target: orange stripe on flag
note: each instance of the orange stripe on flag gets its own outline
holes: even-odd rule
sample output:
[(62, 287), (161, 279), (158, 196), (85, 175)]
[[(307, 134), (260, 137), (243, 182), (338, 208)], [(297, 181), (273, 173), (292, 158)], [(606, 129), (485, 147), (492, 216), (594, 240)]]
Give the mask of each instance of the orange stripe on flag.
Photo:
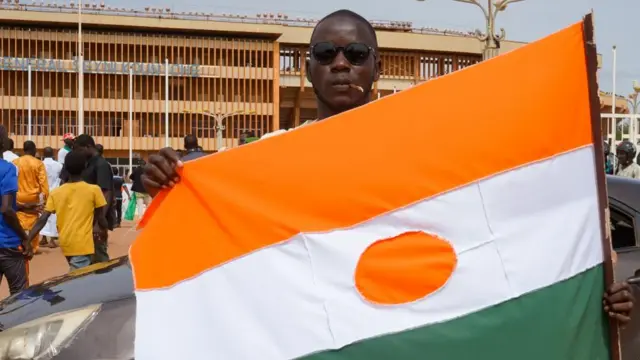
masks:
[(137, 290), (166, 287), (264, 247), (284, 241), (301, 232), (325, 231), (350, 226), (418, 201), (502, 172), (592, 143), (586, 66), (582, 27), (579, 23), (547, 38), (486, 62), (428, 82), (327, 120), (278, 136), (188, 163), (183, 170), (183, 181), (162, 199), (162, 206), (153, 206), (150, 220), (130, 250)]

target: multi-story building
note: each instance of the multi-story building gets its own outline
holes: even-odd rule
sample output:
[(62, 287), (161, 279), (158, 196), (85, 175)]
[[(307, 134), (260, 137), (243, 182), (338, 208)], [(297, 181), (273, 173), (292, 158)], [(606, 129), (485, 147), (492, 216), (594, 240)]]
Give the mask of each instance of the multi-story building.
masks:
[[(236, 146), (243, 131), (257, 136), (280, 128), (290, 128), (315, 117), (314, 93), (304, 75), (310, 35), (315, 21), (310, 19), (291, 19), (283, 15), (259, 14), (255, 17), (193, 13), (174, 13), (166, 9), (147, 9), (140, 11), (111, 8), (103, 5), (85, 4), (82, 11), (83, 93), (83, 114), (84, 132), (92, 135), (106, 148), (106, 155), (114, 165), (127, 165), (130, 146), (137, 157), (144, 157), (167, 144), (176, 148), (182, 148), (182, 136), (196, 134), (205, 150)], [(54, 4), (26, 5), (0, 1), (0, 120), (8, 128), (18, 147), (31, 136), (40, 149), (46, 146), (60, 147), (63, 133), (78, 133), (79, 17), (77, 6), (72, 3), (64, 5)], [(411, 24), (395, 22), (373, 22), (378, 32), (383, 76), (375, 85), (374, 97), (383, 96), (479, 62), (483, 45), (474, 34), (432, 29), (413, 29)], [(523, 44), (504, 40), (500, 51), (509, 51)]]

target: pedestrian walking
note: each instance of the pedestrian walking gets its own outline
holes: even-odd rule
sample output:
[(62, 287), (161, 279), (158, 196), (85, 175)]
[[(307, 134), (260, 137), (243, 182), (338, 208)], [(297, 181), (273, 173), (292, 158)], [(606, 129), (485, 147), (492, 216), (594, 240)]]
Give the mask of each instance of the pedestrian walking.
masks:
[[(13, 161), (18, 169), (18, 186), (17, 201), (20, 206), (18, 213), (18, 217), (25, 232), (29, 232), (32, 228), (37, 220), (39, 215), (39, 210), (46, 200), (49, 194), (49, 188), (47, 176), (44, 163), (36, 157), (36, 144), (32, 141), (25, 141), (24, 146), (24, 155)], [(39, 254), (39, 248), (40, 238), (34, 238), (32, 245), (33, 250), (35, 254)], [(36, 210), (32, 209), (35, 204), (37, 206)]]
[[(50, 147), (46, 147), (43, 151), (44, 160), (43, 161), (47, 177), (50, 192), (59, 187), (60, 185), (60, 175), (63, 167), (64, 166), (54, 159), (54, 150)], [(40, 233), (43, 239), (40, 243), (41, 246), (48, 246), (53, 248), (57, 247), (56, 243), (58, 236), (58, 232), (56, 224), (57, 219), (55, 214), (52, 214), (44, 227)]]
[(29, 234), (29, 240), (34, 239), (39, 231), (43, 228), (52, 215), (57, 215), (56, 223), (59, 230), (59, 239), (60, 247), (69, 265), (70, 271), (91, 265), (95, 260), (96, 247), (94, 243), (95, 236), (105, 232), (108, 226), (104, 209), (108, 204), (99, 186), (89, 184), (83, 180), (83, 172), (86, 167), (86, 154), (75, 150), (65, 156), (65, 167), (69, 174), (69, 181), (52, 191), (46, 203), (44, 211)]
[(616, 171), (617, 176), (640, 179), (640, 165), (635, 163), (636, 149), (634, 145), (630, 141), (624, 140), (617, 146), (616, 150), (616, 154), (618, 161), (618, 167)]
[[(326, 16), (318, 22), (312, 32), (310, 43), (310, 57), (306, 60), (307, 78), (311, 83), (316, 96), (319, 121), (358, 107), (367, 104), (372, 98), (371, 94), (374, 82), (379, 79), (381, 67), (376, 32), (372, 25), (360, 15), (348, 10), (339, 10)], [(161, 190), (173, 187), (176, 182), (180, 180), (178, 169), (184, 165), (173, 149), (164, 147), (157, 155), (151, 156), (144, 172), (144, 185), (147, 191), (154, 196)], [(615, 320), (622, 326), (630, 322), (629, 314), (634, 301), (629, 284), (625, 282), (611, 284), (603, 298), (603, 307), (597, 311), (604, 311), (606, 315)], [(262, 136), (263, 138), (283, 133), (287, 130), (279, 130)], [(310, 122), (305, 122), (302, 126)]]
[(131, 189), (135, 194), (137, 209), (138, 217), (141, 218), (146, 210), (150, 204), (151, 198), (144, 186), (142, 180), (142, 176), (144, 171), (144, 167), (146, 163), (144, 160), (140, 160), (139, 166), (135, 169), (133, 171), (131, 175), (132, 186)]
[[(17, 216), (17, 205), (16, 198), (18, 190), (18, 183), (17, 170), (16, 166), (2, 158), (0, 161), (0, 194), (2, 195), (0, 209), (0, 282), (4, 276), (8, 283), (10, 293), (14, 294), (24, 289), (28, 286), (28, 261), (32, 255), (31, 246)], [(3, 153), (7, 150), (8, 136), (6, 128), (0, 124), (0, 148)]]
[(85, 155), (87, 162), (86, 167), (82, 173), (82, 177), (85, 182), (89, 184), (96, 185), (100, 188), (107, 203), (107, 204), (102, 210), (107, 221), (107, 228), (100, 228), (99, 232), (94, 232), (94, 239), (95, 251), (94, 258), (96, 262), (104, 262), (109, 260), (108, 249), (108, 230), (113, 230), (115, 224), (115, 220), (112, 215), (114, 213), (109, 210), (112, 205), (113, 195), (113, 182), (111, 166), (99, 153), (94, 140), (90, 135), (82, 134), (77, 137), (74, 142), (74, 149)]
[(123, 205), (123, 191), (127, 194), (129, 202), (131, 199), (131, 195), (128, 188), (123, 184), (125, 183), (124, 178), (120, 176), (117, 168), (113, 167), (112, 169), (113, 177), (113, 184), (114, 188), (113, 192), (114, 194), (115, 226), (116, 228), (121, 226), (122, 219)]

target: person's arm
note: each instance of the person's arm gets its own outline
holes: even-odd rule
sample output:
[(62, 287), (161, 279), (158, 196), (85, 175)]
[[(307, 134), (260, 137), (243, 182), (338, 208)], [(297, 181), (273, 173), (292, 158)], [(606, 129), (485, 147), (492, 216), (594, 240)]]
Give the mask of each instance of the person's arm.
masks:
[(40, 232), (46, 224), (51, 214), (56, 212), (55, 209), (55, 201), (54, 196), (49, 196), (46, 201), (43, 214), (39, 218), (31, 230), (28, 235), (28, 240), (29, 244)]
[(17, 211), (22, 212), (38, 212), (40, 205), (39, 203), (17, 203)]
[[(97, 184), (100, 188), (107, 203), (106, 202), (107, 209), (111, 204), (112, 200), (113, 182), (113, 177), (112, 172), (110, 167), (107, 163), (103, 163), (102, 165), (97, 168)], [(105, 214), (107, 210), (105, 210)]]
[(94, 204), (94, 232), (98, 232), (100, 230), (106, 231), (108, 228), (108, 223), (106, 217), (107, 212), (108, 208), (108, 204), (103, 194), (103, 191), (97, 187), (95, 187), (93, 196)]
[(46, 169), (43, 162), (41, 160), (39, 163), (37, 177), (38, 175), (38, 181), (40, 189), (40, 193), (43, 194), (44, 201), (46, 204), (47, 199), (49, 196), (49, 187), (48, 180), (46, 172)]
[(45, 210), (43, 213), (36, 222), (33, 227), (30, 231), (27, 237), (27, 242), (30, 243), (36, 237), (37, 237), (41, 230), (43, 229), (47, 222), (51, 214), (51, 212)]
[(13, 208), (12, 204), (14, 203), (15, 194), (2, 194), (2, 203), (0, 207), (0, 213), (2, 214), (4, 222), (13, 230), (14, 230), (23, 242), (26, 242), (27, 236), (21, 225), (19, 221), (16, 213)]
[(94, 211), (94, 219), (96, 219), (95, 223), (98, 227), (104, 231), (108, 228), (108, 223), (106, 217), (106, 206), (101, 206), (103, 207), (97, 208)]
[(124, 183), (122, 187), (123, 188), (128, 197), (129, 201), (131, 199), (131, 195), (129, 190), (127, 186)]

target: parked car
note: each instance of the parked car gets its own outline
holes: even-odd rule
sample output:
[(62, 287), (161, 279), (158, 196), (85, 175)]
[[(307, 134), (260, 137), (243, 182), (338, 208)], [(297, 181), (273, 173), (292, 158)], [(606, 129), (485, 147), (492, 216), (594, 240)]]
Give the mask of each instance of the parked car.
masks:
[[(0, 302), (0, 359), (87, 360), (125, 360), (134, 359), (135, 315), (135, 299), (131, 268), (127, 256), (107, 262), (93, 265), (33, 286)], [(22, 357), (3, 357), (9, 353), (22, 354)]]
[[(640, 275), (640, 180), (626, 178), (614, 176), (607, 176), (607, 184), (609, 200), (612, 240), (613, 246), (618, 255), (618, 261), (615, 267), (615, 271), (617, 280), (623, 280), (634, 275)], [(622, 360), (640, 360), (640, 287), (633, 285), (635, 298), (638, 302), (630, 325), (621, 331), (621, 340), (623, 345)]]
[[(127, 360), (134, 359), (135, 305), (131, 267), (127, 256), (105, 263), (97, 264), (66, 275), (48, 280), (0, 302), (0, 356), (11, 350), (27, 352), (21, 359), (34, 357), (39, 354), (50, 354), (37, 359), (48, 360)], [(632, 276), (640, 266), (640, 181), (613, 177), (608, 177), (613, 243), (618, 255), (616, 275), (619, 280)], [(633, 316), (632, 324), (622, 332), (623, 360), (640, 360), (640, 308)], [(636, 291), (636, 298), (640, 300), (640, 291)]]

